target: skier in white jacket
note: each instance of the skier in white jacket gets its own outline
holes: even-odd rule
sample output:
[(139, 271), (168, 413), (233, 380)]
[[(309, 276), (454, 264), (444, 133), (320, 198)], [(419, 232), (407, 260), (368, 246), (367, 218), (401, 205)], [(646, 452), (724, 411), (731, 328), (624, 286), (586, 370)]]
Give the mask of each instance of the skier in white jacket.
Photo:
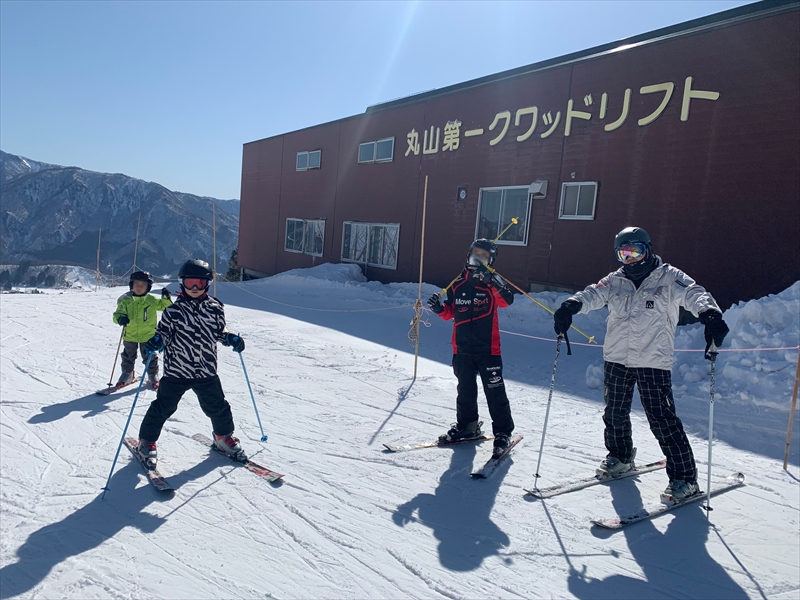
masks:
[(642, 403), (651, 429), (666, 456), (669, 484), (661, 497), (664, 502), (680, 501), (699, 492), (696, 466), (691, 447), (675, 408), (671, 383), (675, 333), (681, 307), (689, 311), (705, 325), (705, 341), (720, 346), (728, 330), (719, 307), (711, 294), (680, 270), (666, 263), (653, 253), (650, 237), (641, 227), (627, 227), (615, 237), (615, 250), (622, 267), (565, 301), (554, 314), (556, 334), (567, 334), (574, 314), (585, 313), (607, 306), (609, 311), (604, 349), (605, 445), (609, 453), (598, 469), (598, 475), (619, 475), (634, 468), (635, 449), (632, 441), (630, 415), (634, 385), (638, 386)]

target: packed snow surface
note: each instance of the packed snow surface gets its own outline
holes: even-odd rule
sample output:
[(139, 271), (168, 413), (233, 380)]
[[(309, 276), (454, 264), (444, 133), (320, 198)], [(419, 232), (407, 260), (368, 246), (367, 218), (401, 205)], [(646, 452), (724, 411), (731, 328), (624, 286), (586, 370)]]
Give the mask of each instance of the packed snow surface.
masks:
[[(220, 374), (244, 447), (254, 460), (285, 473), (284, 484), (273, 486), (192, 440), (190, 435), (211, 429), (190, 391), (159, 439), (160, 469), (178, 490), (173, 497), (159, 496), (124, 447), (104, 499), (99, 498), (136, 390), (101, 398), (93, 392), (107, 383), (120, 333), (110, 317), (123, 288), (7, 296), (0, 298), (0, 597), (75, 598), (480, 598), (798, 598), (800, 586), (800, 426), (796, 422), (789, 472), (781, 468), (797, 350), (724, 353), (718, 358), (713, 478), (719, 481), (735, 470), (745, 472), (747, 486), (715, 498), (710, 519), (697, 503), (613, 534), (590, 528), (590, 518), (629, 512), (657, 500), (667, 481), (663, 470), (539, 502), (523, 494), (532, 485), (554, 359), (555, 343), (503, 333), (507, 386), (518, 433), (526, 438), (489, 480), (472, 480), (468, 473), (491, 452), (488, 444), (384, 454), (381, 444), (431, 441), (455, 420), (455, 380), (449, 365), (451, 325), (428, 313), (421, 334), (419, 376), (412, 384), (413, 352), (407, 337), (417, 285), (367, 283), (356, 265), (326, 265), (251, 282), (218, 285), (231, 329), (246, 338), (244, 357), (269, 441), (263, 444), (238, 357), (220, 345)], [(575, 344), (572, 357), (561, 353), (541, 469), (540, 487), (590, 474), (605, 454), (602, 433), (602, 350)], [(781, 294), (734, 306), (725, 314), (732, 331), (723, 348), (797, 347), (800, 283)], [(690, 434), (703, 484), (707, 468), (709, 363), (698, 353), (678, 353), (673, 374), (678, 410)], [(519, 295), (512, 307), (500, 313), (503, 331), (552, 339), (552, 316)], [(661, 454), (635, 398), (632, 418), (639, 463), (658, 460)], [(575, 317), (575, 325), (603, 342), (605, 313)], [(701, 325), (679, 329), (677, 348), (703, 349)], [(128, 433), (134, 436), (154, 392), (142, 391)], [(536, 298), (555, 308), (566, 295), (542, 292)], [(425, 296), (438, 289), (426, 284)]]

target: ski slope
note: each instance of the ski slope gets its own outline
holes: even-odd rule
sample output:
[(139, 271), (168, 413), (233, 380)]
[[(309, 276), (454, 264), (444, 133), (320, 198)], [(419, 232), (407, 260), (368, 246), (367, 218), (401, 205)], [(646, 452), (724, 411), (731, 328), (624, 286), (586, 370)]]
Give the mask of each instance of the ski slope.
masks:
[[(469, 470), (490, 452), (489, 444), (385, 454), (381, 444), (431, 441), (455, 419), (455, 380), (449, 365), (451, 325), (429, 315), (430, 327), (422, 328), (418, 379), (412, 383), (413, 351), (407, 339), (416, 285), (367, 283), (353, 265), (324, 265), (259, 281), (218, 285), (231, 329), (246, 338), (245, 359), (269, 442), (263, 443), (237, 355), (220, 345), (220, 374), (244, 448), (257, 461), (286, 474), (282, 485), (269, 484), (190, 439), (195, 432), (209, 433), (209, 424), (190, 391), (159, 439), (160, 470), (179, 491), (172, 497), (160, 497), (147, 482), (139, 464), (123, 448), (106, 498), (100, 497), (135, 391), (102, 397), (93, 392), (107, 383), (119, 334), (110, 317), (122, 288), (32, 295), (2, 295), (0, 309), (0, 596), (28, 598), (535, 598), (798, 598), (800, 587), (800, 425), (796, 422), (790, 472), (781, 469), (796, 351), (724, 354), (719, 358), (713, 476), (719, 482), (734, 470), (747, 473), (746, 486), (714, 499), (710, 521), (697, 503), (613, 534), (590, 528), (589, 519), (633, 510), (656, 499), (667, 482), (663, 470), (539, 502), (521, 490), (532, 485), (554, 356), (554, 343), (505, 334), (503, 344), (508, 390), (518, 431), (526, 439), (488, 480), (471, 480)], [(571, 357), (561, 352), (539, 487), (590, 474), (603, 456), (602, 387), (595, 379), (603, 358), (598, 348), (575, 346)], [(782, 294), (734, 307), (727, 316), (733, 327), (725, 347), (797, 346), (800, 283)], [(675, 371), (676, 399), (705, 482), (708, 367), (701, 354), (679, 354)], [(552, 338), (551, 316), (519, 295), (514, 305), (500, 315), (503, 330)], [(638, 406), (632, 416), (639, 463), (653, 462), (662, 456)], [(602, 340), (605, 315), (601, 311), (574, 319), (577, 326)], [(702, 347), (702, 328), (694, 326), (680, 330), (677, 347)], [(128, 433), (134, 436), (154, 392), (143, 390)], [(565, 296), (546, 292), (536, 297), (553, 307)]]

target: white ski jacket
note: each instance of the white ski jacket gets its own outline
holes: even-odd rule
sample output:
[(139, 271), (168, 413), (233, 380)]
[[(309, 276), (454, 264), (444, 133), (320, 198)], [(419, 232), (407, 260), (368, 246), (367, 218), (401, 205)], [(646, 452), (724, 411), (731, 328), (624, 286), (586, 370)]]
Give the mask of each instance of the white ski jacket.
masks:
[(569, 298), (582, 303), (580, 314), (608, 306), (607, 332), (604, 347), (604, 360), (633, 368), (646, 367), (672, 371), (673, 366), (674, 342), (680, 306), (697, 316), (707, 310), (712, 309), (722, 312), (711, 294), (680, 270), (662, 261), (657, 256), (657, 266), (637, 289), (632, 281), (626, 278), (622, 268), (612, 273)]

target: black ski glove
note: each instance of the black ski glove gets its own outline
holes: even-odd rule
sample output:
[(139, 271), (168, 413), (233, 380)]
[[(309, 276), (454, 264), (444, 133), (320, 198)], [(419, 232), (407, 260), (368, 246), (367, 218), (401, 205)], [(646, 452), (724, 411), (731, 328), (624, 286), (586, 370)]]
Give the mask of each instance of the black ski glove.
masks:
[(165, 287), (166, 288), (162, 288), (161, 293), (162, 298), (171, 299), (171, 294), (169, 290)]
[(582, 303), (576, 300), (568, 300), (563, 302), (560, 308), (555, 311), (554, 316), (554, 328), (557, 335), (566, 335), (572, 323), (572, 316), (578, 313), (582, 307)]
[(444, 310), (444, 307), (438, 294), (434, 294), (428, 299), (427, 304), (431, 311), (437, 314), (441, 314)]
[(492, 278), (492, 274), (488, 270), (484, 264), (482, 264), (474, 268), (472, 275), (473, 278), (483, 283), (488, 283)]
[(243, 339), (237, 334), (230, 333), (226, 333), (223, 343), (226, 346), (231, 346), (234, 352), (241, 353), (245, 348), (245, 343)]
[(718, 310), (710, 309), (699, 314), (699, 320), (705, 327), (704, 335), (706, 342), (706, 352), (707, 354), (712, 342), (718, 347), (722, 345), (724, 339), (729, 332), (729, 328), (723, 319), (721, 314)]
[(126, 315), (123, 315), (119, 316), (117, 321), (120, 326), (127, 326), (130, 322), (130, 318)]

